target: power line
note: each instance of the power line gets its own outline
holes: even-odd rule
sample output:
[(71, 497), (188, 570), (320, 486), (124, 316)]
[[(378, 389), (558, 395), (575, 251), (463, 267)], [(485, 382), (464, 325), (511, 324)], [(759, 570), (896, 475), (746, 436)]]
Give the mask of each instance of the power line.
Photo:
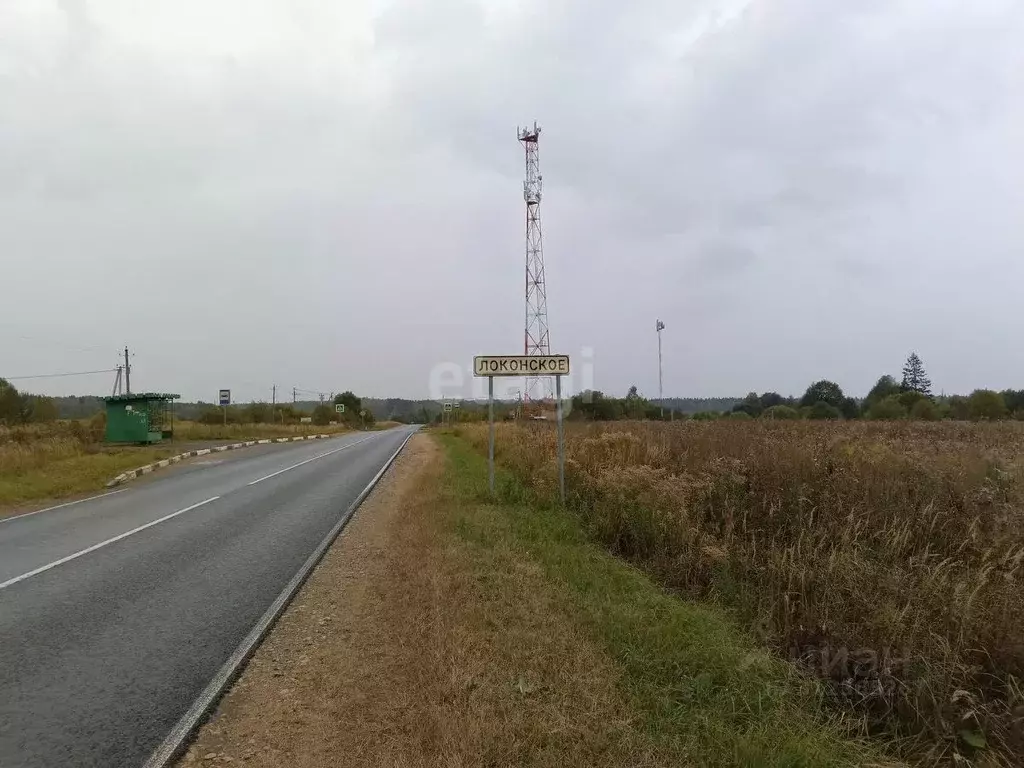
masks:
[(69, 344), (63, 341), (59, 341), (46, 337), (19, 334), (12, 337), (16, 339), (35, 342), (61, 348), (67, 351), (84, 352), (109, 352), (109, 346), (86, 346), (75, 344)]
[(116, 372), (116, 368), (98, 370), (81, 372), (67, 372), (43, 374), (26, 376), (14, 376), (0, 377), (9, 381), (14, 380), (23, 380), (62, 377), (82, 376), (114, 372)]

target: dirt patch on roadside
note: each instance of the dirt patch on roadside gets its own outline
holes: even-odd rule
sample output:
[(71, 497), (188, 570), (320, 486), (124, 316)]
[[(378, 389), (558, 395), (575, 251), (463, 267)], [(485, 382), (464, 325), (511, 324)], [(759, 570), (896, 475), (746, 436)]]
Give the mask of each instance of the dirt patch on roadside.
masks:
[(444, 467), (442, 452), (430, 435), (418, 434), (412, 440), (354, 518), (257, 653), (179, 765), (189, 766), (229, 764), (293, 767), (377, 766), (634, 765), (663, 765), (633, 728), (615, 683), (616, 671), (572, 622), (538, 567), (518, 553), (475, 548), (455, 535), (439, 483)]

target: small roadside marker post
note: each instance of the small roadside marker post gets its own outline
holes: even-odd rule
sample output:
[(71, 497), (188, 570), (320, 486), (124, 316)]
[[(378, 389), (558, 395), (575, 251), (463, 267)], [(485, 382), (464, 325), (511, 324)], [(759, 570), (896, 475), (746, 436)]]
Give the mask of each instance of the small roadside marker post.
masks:
[(489, 488), (492, 495), (495, 491), (495, 464), (494, 460), (495, 444), (494, 400), (494, 376), (554, 376), (556, 384), (557, 445), (560, 497), (563, 507), (565, 502), (563, 413), (561, 397), (561, 376), (570, 374), (570, 358), (566, 355), (528, 356), (474, 356), (474, 375), (488, 377), (489, 415)]

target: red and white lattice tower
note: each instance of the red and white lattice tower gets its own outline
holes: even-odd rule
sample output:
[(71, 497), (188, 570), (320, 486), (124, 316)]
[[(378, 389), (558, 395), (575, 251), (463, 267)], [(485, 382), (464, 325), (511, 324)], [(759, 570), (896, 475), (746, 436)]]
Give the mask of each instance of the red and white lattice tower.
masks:
[[(542, 193), (542, 179), (539, 166), (539, 144), (540, 128), (535, 121), (532, 130), (528, 128), (518, 129), (518, 139), (525, 149), (525, 167), (524, 198), (526, 206), (525, 324), (524, 351), (526, 355), (550, 355), (550, 348), (540, 208)], [(522, 397), (526, 402), (553, 400), (551, 377), (527, 377)]]

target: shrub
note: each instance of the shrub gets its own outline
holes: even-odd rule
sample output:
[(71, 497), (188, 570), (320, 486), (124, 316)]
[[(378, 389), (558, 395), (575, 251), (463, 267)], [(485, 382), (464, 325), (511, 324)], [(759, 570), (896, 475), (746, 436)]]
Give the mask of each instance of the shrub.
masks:
[(810, 406), (810, 410), (808, 414), (808, 418), (814, 420), (832, 420), (839, 419), (841, 415), (840, 409), (824, 401), (819, 401)]
[(972, 420), (998, 420), (1006, 417), (1007, 411), (1003, 397), (1000, 393), (990, 390), (979, 389), (973, 392), (968, 398), (968, 411)]
[(101, 411), (89, 419), (88, 424), (88, 431), (91, 442), (100, 442), (104, 440), (106, 431), (107, 416), (105, 411)]
[(967, 398), (957, 395), (948, 398), (949, 417), (955, 420), (959, 420), (964, 421), (970, 419), (970, 410)]
[(927, 397), (923, 397), (915, 402), (910, 410), (911, 417), (915, 419), (927, 421), (937, 421), (940, 417), (940, 413), (938, 408), (932, 399)]
[(906, 418), (907, 414), (907, 409), (900, 400), (898, 395), (889, 395), (876, 403), (868, 410), (867, 417), (874, 420), (893, 420)]
[(333, 421), (336, 413), (333, 405), (320, 404), (315, 407), (311, 415), (313, 424), (321, 426), (327, 425)]
[(715, 420), (719, 418), (720, 414), (715, 411), (703, 411), (693, 414), (692, 420), (703, 421)]
[(908, 412), (912, 412), (915, 405), (924, 400), (931, 400), (928, 396), (918, 391), (913, 390), (909, 390), (903, 392), (896, 396), (899, 401)]
[(784, 405), (775, 405), (767, 408), (763, 411), (761, 418), (771, 420), (796, 420), (800, 418), (800, 414), (792, 407)]
[(224, 415), (220, 408), (208, 408), (201, 413), (198, 419), (199, 423), (207, 425), (213, 425), (222, 424), (224, 420)]

